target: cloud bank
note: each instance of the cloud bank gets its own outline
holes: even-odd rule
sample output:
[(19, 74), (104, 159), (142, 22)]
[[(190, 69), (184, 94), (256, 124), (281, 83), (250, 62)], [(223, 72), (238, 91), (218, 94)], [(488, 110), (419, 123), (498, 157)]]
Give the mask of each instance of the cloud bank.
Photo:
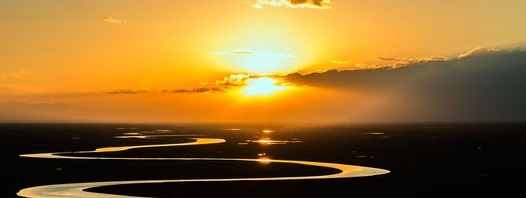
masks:
[[(368, 101), (363, 101), (352, 107), (366, 109), (352, 119), (362, 120), (411, 121), (419, 120), (426, 121), (526, 121), (526, 51), (518, 49), (512, 50), (501, 50), (478, 48), (452, 59), (439, 58), (421, 59), (388, 59), (404, 63), (402, 67), (387, 67), (363, 70), (330, 70), (325, 72), (305, 74), (295, 73), (287, 75), (285, 79), (298, 85), (332, 88), (346, 92), (370, 96)], [(346, 104), (341, 104), (340, 108), (346, 108)]]
[(279, 76), (259, 75), (241, 74), (231, 74), (231, 75), (224, 77), (221, 79), (211, 83), (205, 82), (203, 86), (188, 88), (180, 88), (157, 90), (151, 90), (139, 89), (141, 90), (133, 89), (123, 89), (106, 91), (105, 94), (124, 95), (144, 94), (151, 93), (175, 94), (180, 93), (202, 93), (217, 92), (222, 93), (230, 91), (238, 88), (244, 86), (248, 85), (250, 80), (263, 77), (267, 77), (282, 78)]
[(321, 9), (325, 9), (330, 8), (329, 3), (330, 5), (330, 0), (257, 0), (256, 3), (252, 4), (252, 7), (257, 9), (261, 9), (265, 6), (272, 6), (274, 7), (283, 6), (291, 8), (308, 8)]
[[(298, 89), (306, 91), (296, 92), (298, 98), (286, 98), (291, 103), (285, 106), (290, 109), (281, 109), (275, 113), (293, 120), (318, 120), (354, 122), (479, 122), (526, 121), (526, 51), (521, 49), (503, 50), (478, 48), (452, 58), (439, 57), (419, 58), (381, 58), (387, 61), (391, 61), (390, 65), (357, 70), (330, 70), (322, 72), (302, 74), (298, 73), (272, 77), (288, 85), (314, 87), (314, 89)], [(221, 79), (202, 84), (197, 87), (142, 91), (138, 90), (116, 90), (107, 94), (143, 94), (150, 93), (173, 94), (184, 94), (189, 97), (203, 93), (226, 93), (238, 90), (247, 85), (250, 80), (261, 76), (246, 74), (232, 74)]]

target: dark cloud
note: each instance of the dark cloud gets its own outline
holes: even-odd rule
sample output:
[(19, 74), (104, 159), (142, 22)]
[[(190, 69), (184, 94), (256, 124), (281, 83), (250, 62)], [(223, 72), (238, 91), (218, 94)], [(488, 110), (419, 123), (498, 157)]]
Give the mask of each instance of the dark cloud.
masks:
[(393, 61), (398, 63), (400, 63), (396, 65), (398, 66), (406, 64), (422, 63), (435, 62), (442, 62), (447, 60), (447, 58), (446, 57), (438, 56), (432, 56), (434, 57), (420, 58), (394, 58), (378, 57), (379, 60), (389, 61)]
[(287, 0), (293, 5), (310, 4), (316, 6), (322, 7), (327, 5), (331, 1), (323, 0)]
[[(450, 59), (437, 59), (437, 61), (409, 61), (402, 67), (388, 67), (364, 70), (330, 70), (325, 72), (305, 74), (294, 73), (286, 76), (287, 81), (300, 85), (334, 88), (356, 93), (367, 94), (386, 101), (382, 106), (369, 112), (368, 116), (386, 117), (394, 119), (441, 121), (526, 121), (526, 73), (526, 51), (520, 49), (512, 50), (481, 49), (473, 50), (456, 58)], [(363, 105), (368, 105), (368, 101), (364, 101)], [(398, 62), (398, 59), (391, 59)]]

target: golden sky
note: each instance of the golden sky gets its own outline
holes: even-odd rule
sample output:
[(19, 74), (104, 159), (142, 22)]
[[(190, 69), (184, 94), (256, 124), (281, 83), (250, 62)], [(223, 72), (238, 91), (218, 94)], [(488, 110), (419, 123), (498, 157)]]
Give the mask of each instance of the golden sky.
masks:
[[(526, 45), (526, 1), (520, 0), (428, 0), (367, 0), (305, 0), (301, 1), (271, 0), (62, 0), (0, 0), (0, 121), (163, 122), (286, 121), (324, 122), (429, 121), (526, 120), (525, 107), (520, 101), (526, 94), (510, 88), (524, 85), (521, 75), (526, 66), (525, 55), (520, 47)], [(477, 64), (486, 69), (468, 70)], [(442, 99), (446, 96), (457, 96), (457, 100)], [(465, 90), (486, 90), (474, 93)]]

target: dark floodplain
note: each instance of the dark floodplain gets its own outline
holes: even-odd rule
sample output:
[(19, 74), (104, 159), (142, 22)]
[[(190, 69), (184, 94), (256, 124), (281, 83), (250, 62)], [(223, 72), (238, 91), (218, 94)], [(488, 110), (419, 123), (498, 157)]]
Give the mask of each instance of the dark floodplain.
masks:
[[(363, 177), (330, 179), (268, 181), (184, 182), (153, 184), (142, 184), (107, 186), (91, 188), (86, 191), (111, 194), (152, 197), (302, 197), (326, 196), (365, 197), (390, 196), (441, 197), (476, 196), (489, 197), (526, 197), (526, 154), (526, 123), (430, 124), (350, 124), (306, 126), (278, 124), (61, 124), (0, 123), (1, 144), (3, 160), (1, 197), (16, 197), (17, 192), (26, 188), (43, 185), (86, 182), (139, 180), (196, 179), (298, 176), (327, 175), (339, 172), (332, 168), (292, 164), (230, 161), (213, 161), (114, 160), (45, 159), (20, 157), (21, 154), (67, 152), (72, 156), (117, 157), (135, 158), (152, 157), (179, 158), (263, 158), (337, 163), (378, 168), (389, 170), (388, 174)], [(223, 138), (225, 143), (185, 146), (138, 148), (115, 152), (91, 153), (80, 153), (77, 151), (92, 151), (98, 148), (109, 147), (166, 144), (190, 142), (192, 138)]]

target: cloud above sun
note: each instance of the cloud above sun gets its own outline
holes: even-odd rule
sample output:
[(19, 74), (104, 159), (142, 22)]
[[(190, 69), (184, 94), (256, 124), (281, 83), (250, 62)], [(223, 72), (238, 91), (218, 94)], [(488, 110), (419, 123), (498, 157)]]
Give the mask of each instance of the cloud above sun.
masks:
[(284, 58), (297, 58), (296, 55), (288, 53), (275, 52), (259, 51), (248, 49), (234, 49), (236, 50), (220, 51), (216, 51), (210, 52), (210, 54), (221, 55), (239, 55), (254, 56), (265, 57)]
[(290, 8), (305, 8), (322, 9), (326, 9), (330, 8), (329, 3), (330, 5), (330, 0), (257, 0), (256, 2), (252, 4), (252, 7), (257, 9), (261, 9), (266, 6), (268, 6), (277, 7), (282, 6)]
[(237, 73), (242, 73), (246, 72), (260, 75), (264, 74), (289, 73), (298, 66), (293, 64), (297, 59), (297, 55), (290, 53), (290, 49), (284, 49), (277, 51), (269, 51), (246, 49), (242, 48), (240, 49), (221, 51), (213, 51), (208, 53), (212, 55), (219, 60), (224, 63), (233, 70)]
[(116, 18), (112, 16), (108, 16), (108, 17), (104, 19), (104, 21), (110, 24), (123, 25), (127, 24), (128, 22), (127, 20), (121, 19)]

